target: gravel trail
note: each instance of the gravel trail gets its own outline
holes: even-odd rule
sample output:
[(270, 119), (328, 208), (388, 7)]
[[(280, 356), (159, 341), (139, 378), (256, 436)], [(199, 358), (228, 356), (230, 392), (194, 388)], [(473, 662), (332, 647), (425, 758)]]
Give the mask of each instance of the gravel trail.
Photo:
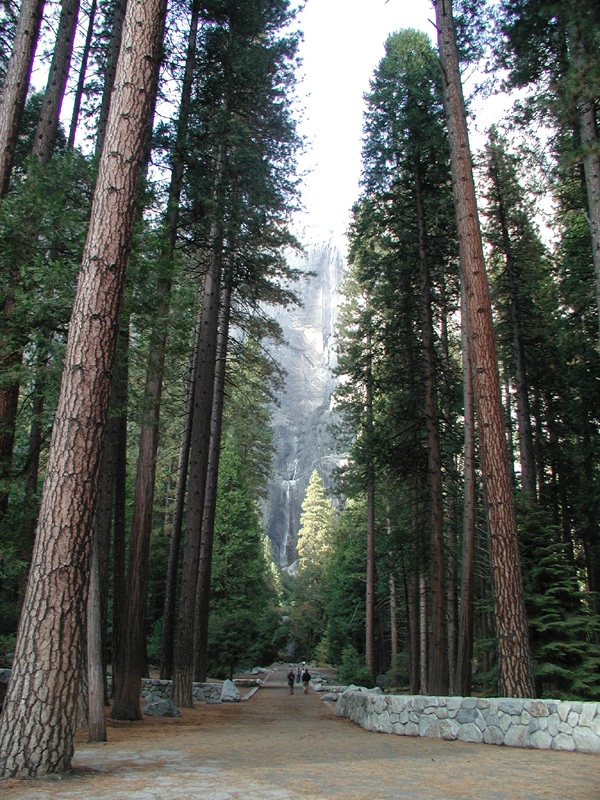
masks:
[(345, 719), (336, 718), (334, 704), (322, 701), (314, 691), (305, 696), (298, 686), (291, 697), (284, 680), (287, 667), (281, 666), (248, 702), (217, 705), (198, 704), (194, 710), (182, 710), (182, 719), (147, 719), (134, 723), (108, 721), (108, 742), (101, 745), (86, 743), (84, 731), (78, 738), (72, 773), (33, 781), (0, 781), (1, 800), (600, 800), (600, 758), (595, 755), (530, 750), (369, 733)]

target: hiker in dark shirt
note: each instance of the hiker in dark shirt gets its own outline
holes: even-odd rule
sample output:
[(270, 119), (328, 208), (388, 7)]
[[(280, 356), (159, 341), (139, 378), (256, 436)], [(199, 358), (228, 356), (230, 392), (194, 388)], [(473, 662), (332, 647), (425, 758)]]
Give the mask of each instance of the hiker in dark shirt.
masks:
[(308, 689), (309, 683), (311, 679), (311, 676), (308, 670), (306, 668), (302, 674), (302, 678), (303, 690), (306, 695), (308, 693)]
[(292, 694), (294, 693), (294, 681), (295, 677), (294, 672), (292, 668), (291, 667), (287, 675), (287, 681), (289, 688), (289, 693)]

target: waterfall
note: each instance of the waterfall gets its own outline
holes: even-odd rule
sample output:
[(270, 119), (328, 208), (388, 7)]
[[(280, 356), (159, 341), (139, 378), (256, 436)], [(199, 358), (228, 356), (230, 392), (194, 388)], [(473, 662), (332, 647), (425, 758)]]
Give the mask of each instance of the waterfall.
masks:
[(279, 395), (273, 414), (273, 443), (276, 448), (265, 513), (265, 524), (278, 564), (292, 572), (297, 558), (296, 546), (303, 498), (313, 469), (317, 468), (326, 486), (330, 486), (333, 469), (338, 460), (330, 431), (333, 411), (331, 400), (334, 383), (332, 368), (335, 363), (334, 336), (338, 305), (338, 291), (344, 264), (341, 251), (330, 241), (307, 246), (304, 256), (293, 255), (289, 257), (290, 266), (315, 273), (312, 277), (302, 280), (296, 288), (302, 302), (301, 307), (268, 310), (281, 326), (287, 344), (272, 349), (271, 354), (287, 373), (285, 386)]

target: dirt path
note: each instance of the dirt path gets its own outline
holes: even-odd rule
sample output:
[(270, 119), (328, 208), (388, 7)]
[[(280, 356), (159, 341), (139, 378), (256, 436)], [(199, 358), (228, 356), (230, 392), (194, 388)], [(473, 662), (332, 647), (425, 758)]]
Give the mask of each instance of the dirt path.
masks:
[(194, 710), (183, 710), (181, 720), (144, 720), (138, 723), (108, 722), (108, 744), (88, 745), (82, 733), (75, 755), (72, 774), (30, 782), (7, 781), (0, 783), (1, 800), (456, 800), (600, 800), (600, 759), (594, 755), (528, 750), (369, 733), (345, 719), (336, 718), (334, 704), (323, 702), (315, 692), (305, 696), (297, 686), (294, 696), (288, 694), (283, 666), (247, 703), (214, 705), (199, 704)]

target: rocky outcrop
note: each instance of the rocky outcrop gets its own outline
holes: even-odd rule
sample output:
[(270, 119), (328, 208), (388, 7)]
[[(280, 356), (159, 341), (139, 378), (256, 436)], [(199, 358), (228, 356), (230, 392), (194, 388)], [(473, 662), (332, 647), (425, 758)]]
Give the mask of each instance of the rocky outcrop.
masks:
[(295, 288), (302, 300), (302, 306), (284, 310), (269, 309), (282, 328), (287, 344), (273, 349), (271, 354), (287, 373), (285, 387), (278, 397), (273, 419), (274, 444), (276, 448), (272, 478), (269, 483), (265, 522), (276, 560), (281, 566), (292, 570), (297, 557), (296, 548), (302, 502), (312, 471), (316, 468), (327, 487), (331, 485), (332, 470), (338, 461), (330, 428), (332, 417), (333, 370), (336, 364), (334, 336), (339, 300), (339, 290), (344, 263), (341, 251), (332, 241), (307, 246), (305, 256), (290, 256), (290, 265), (315, 274), (303, 279)]

